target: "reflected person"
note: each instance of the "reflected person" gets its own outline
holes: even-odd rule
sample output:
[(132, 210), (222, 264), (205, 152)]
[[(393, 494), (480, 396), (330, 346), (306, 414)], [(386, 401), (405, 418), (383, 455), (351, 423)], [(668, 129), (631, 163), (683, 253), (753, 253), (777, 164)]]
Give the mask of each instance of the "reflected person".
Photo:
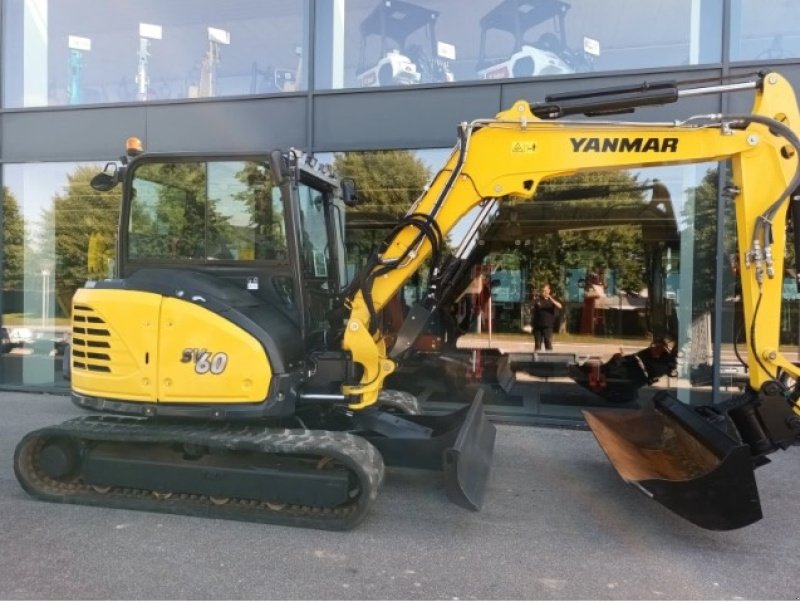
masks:
[(541, 293), (534, 297), (532, 312), (532, 326), (536, 351), (540, 351), (543, 342), (546, 350), (552, 350), (552, 344), (553, 330), (556, 323), (557, 312), (562, 309), (562, 304), (551, 295), (551, 289), (549, 284), (544, 284), (541, 289)]

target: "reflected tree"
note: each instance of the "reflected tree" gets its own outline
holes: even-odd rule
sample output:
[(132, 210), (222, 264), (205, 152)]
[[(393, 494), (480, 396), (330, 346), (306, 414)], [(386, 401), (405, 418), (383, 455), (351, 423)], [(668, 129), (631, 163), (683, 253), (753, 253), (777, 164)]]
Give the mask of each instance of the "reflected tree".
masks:
[(86, 280), (111, 276), (117, 233), (120, 201), (118, 189), (101, 193), (92, 189), (89, 181), (103, 166), (78, 166), (72, 174), (67, 175), (67, 184), (63, 192), (55, 195), (51, 207), (43, 211), (40, 220), (42, 224), (43, 242), (40, 250), (34, 259), (37, 269), (48, 269), (55, 274), (56, 301), (59, 315), (69, 316), (71, 299), (75, 290), (84, 284)]
[(172, 162), (168, 163), (148, 163), (137, 168), (134, 177), (131, 216), (131, 256), (142, 257), (205, 258), (211, 256), (219, 256), (220, 246), (233, 239), (234, 229), (226, 216), (216, 209), (217, 199), (209, 198), (209, 185), (208, 164), (204, 162)]
[(531, 244), (531, 286), (536, 289), (546, 282), (550, 282), (556, 295), (564, 295), (565, 267), (581, 267), (599, 272), (614, 270), (618, 289), (637, 293), (647, 286), (643, 240), (640, 226), (636, 223), (616, 224), (615, 209), (633, 205), (642, 205), (646, 202), (647, 185), (639, 181), (637, 175), (624, 171), (607, 172), (587, 172), (541, 182), (533, 202), (554, 203), (554, 212), (571, 208), (605, 208), (608, 222), (604, 224), (602, 218), (591, 228), (570, 231), (568, 223), (556, 231), (536, 237)]
[(5, 290), (22, 288), (23, 278), (25, 246), (24, 221), (20, 211), (19, 204), (16, 198), (6, 186), (2, 188), (3, 207), (3, 259), (2, 288)]
[(360, 205), (351, 211), (359, 213), (374, 211), (381, 211), (398, 216), (403, 215), (420, 194), (431, 174), (425, 164), (410, 151), (396, 150), (391, 151), (357, 152), (339, 153), (334, 156), (334, 169), (338, 176), (354, 178), (358, 186)]
[(335, 155), (333, 165), (338, 176), (354, 178), (358, 187), (360, 204), (356, 207), (348, 209), (347, 219), (351, 226), (356, 222), (358, 227), (348, 227), (347, 240), (348, 254), (357, 265), (361, 265), (377, 243), (381, 243), (388, 232), (387, 224), (393, 224), (404, 215), (421, 193), (431, 174), (425, 164), (410, 151), (394, 150), (388, 151), (339, 153)]
[(131, 238), (132, 254), (142, 257), (182, 256), (186, 257), (203, 256), (205, 252), (206, 175), (205, 163), (155, 163), (143, 165), (136, 169), (134, 183), (134, 197), (131, 214), (131, 232), (138, 234)]
[[(716, 282), (716, 263), (717, 253), (716, 244), (718, 223), (717, 218), (717, 210), (720, 199), (718, 182), (719, 178), (719, 170), (714, 168), (708, 170), (698, 186), (687, 189), (687, 200), (683, 212), (683, 217), (686, 222), (693, 225), (694, 241), (693, 268), (693, 287), (692, 302), (694, 311), (708, 311), (714, 306)], [(737, 237), (735, 219), (725, 220), (723, 238), (724, 252), (727, 257), (736, 252), (737, 246)], [(733, 295), (735, 283), (725, 278), (723, 298)]]
[(246, 187), (233, 197), (245, 206), (250, 220), (248, 229), (255, 232), (254, 258), (263, 259), (276, 259), (284, 257), (287, 247), (286, 234), (284, 228), (283, 209), (278, 197), (273, 198), (275, 183), (269, 170), (262, 163), (246, 162), (243, 167), (236, 175), (237, 179)]

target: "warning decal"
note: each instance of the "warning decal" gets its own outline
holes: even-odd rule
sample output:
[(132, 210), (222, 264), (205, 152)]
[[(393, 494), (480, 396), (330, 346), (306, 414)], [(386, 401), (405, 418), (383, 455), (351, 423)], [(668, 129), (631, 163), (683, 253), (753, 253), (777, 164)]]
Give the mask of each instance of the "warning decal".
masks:
[(517, 141), (512, 143), (511, 152), (519, 154), (533, 153), (536, 148), (535, 142), (521, 141)]

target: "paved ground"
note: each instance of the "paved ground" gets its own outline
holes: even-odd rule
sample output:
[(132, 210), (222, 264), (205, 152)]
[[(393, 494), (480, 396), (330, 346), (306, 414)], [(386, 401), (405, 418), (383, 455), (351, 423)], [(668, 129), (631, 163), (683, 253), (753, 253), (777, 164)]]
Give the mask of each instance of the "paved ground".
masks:
[(700, 530), (671, 514), (619, 480), (588, 432), (499, 425), (494, 467), (484, 511), (476, 514), (447, 504), (438, 474), (391, 471), (370, 517), (354, 532), (334, 533), (138, 512), (55, 505), (31, 500), (18, 486), (12, 472), (12, 449), (25, 432), (79, 414), (64, 397), (0, 392), (0, 599), (597, 599), (798, 599), (800, 554), (796, 533), (797, 498), (800, 493), (799, 448), (775, 455), (772, 464), (757, 471), (766, 519), (743, 530), (721, 533)]

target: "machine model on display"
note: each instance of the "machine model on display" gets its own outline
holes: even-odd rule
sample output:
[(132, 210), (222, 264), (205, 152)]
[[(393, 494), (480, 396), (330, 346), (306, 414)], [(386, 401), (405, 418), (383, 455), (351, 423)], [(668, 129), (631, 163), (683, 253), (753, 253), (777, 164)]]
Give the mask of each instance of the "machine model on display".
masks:
[(69, 69), (68, 104), (82, 104), (84, 101), (84, 83), (83, 78), (84, 74), (85, 62), (84, 54), (91, 50), (91, 39), (78, 36), (68, 35), (69, 57)]
[[(560, 0), (504, 0), (479, 20), (481, 31), (477, 68), (480, 79), (495, 79), (565, 74), (588, 71), (591, 67), (591, 59), (600, 54), (600, 43), (595, 39), (584, 37), (583, 52), (573, 51), (566, 42), (565, 17), (571, 5)], [(512, 39), (511, 54), (495, 60), (490, 54), (487, 37), (492, 30)], [(532, 41), (525, 36), (533, 29), (542, 30), (541, 25), (552, 21), (552, 25)]]
[[(437, 40), (435, 28), (439, 13), (403, 0), (382, 0), (362, 22), (360, 28), (361, 42), (356, 76), (363, 87), (449, 82), (455, 81), (449, 63), (455, 59), (455, 46)], [(410, 42), (409, 38), (420, 29), (424, 32), (424, 44)], [(368, 47), (376, 38), (379, 43), (377, 57), (368, 57)]]
[(196, 90), (191, 91), (190, 96), (203, 97), (212, 97), (216, 95), (217, 89), (217, 66), (220, 61), (220, 47), (230, 45), (230, 33), (225, 30), (208, 26), (208, 46), (201, 64), (199, 81)]
[(137, 55), (137, 70), (135, 80), (137, 88), (137, 100), (145, 101), (150, 98), (149, 92), (150, 84), (149, 65), (151, 40), (162, 40), (162, 27), (158, 25), (144, 23), (140, 23), (139, 28), (139, 47)]

